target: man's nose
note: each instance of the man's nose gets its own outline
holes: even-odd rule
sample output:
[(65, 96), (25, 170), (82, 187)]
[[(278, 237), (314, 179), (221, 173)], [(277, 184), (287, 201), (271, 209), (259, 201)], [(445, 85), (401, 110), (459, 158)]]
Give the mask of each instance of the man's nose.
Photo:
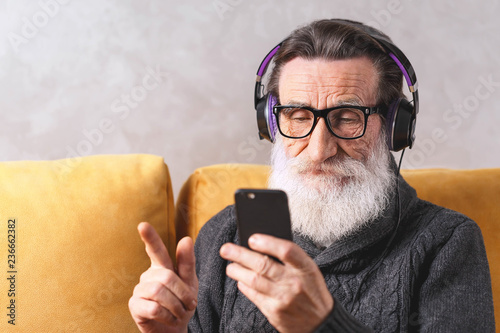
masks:
[(307, 148), (309, 157), (311, 161), (318, 164), (323, 162), (327, 159), (337, 154), (338, 144), (338, 140), (341, 140), (330, 133), (328, 129), (324, 119), (320, 118), (313, 131), (310, 135), (308, 144)]

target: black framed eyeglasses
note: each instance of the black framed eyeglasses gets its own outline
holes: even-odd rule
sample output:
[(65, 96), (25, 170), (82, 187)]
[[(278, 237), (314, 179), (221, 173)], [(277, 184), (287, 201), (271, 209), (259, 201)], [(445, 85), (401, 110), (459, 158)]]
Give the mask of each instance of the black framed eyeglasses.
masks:
[(382, 113), (383, 107), (371, 107), (344, 105), (320, 110), (304, 106), (282, 105), (277, 105), (273, 107), (273, 112), (276, 117), (278, 128), (281, 134), (285, 137), (294, 139), (298, 139), (306, 137), (313, 131), (317, 123), (318, 118), (324, 118), (328, 129), (333, 135), (339, 138), (348, 140), (360, 138), (365, 134), (368, 116), (377, 113)]

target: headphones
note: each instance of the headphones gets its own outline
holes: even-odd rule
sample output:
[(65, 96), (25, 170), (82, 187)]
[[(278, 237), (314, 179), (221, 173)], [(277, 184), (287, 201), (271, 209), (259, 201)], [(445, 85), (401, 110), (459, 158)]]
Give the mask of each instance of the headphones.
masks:
[[(382, 48), (394, 61), (398, 66), (403, 74), (413, 98), (413, 103), (404, 98), (399, 98), (392, 102), (387, 109), (386, 122), (389, 149), (393, 151), (398, 151), (407, 147), (411, 148), (415, 140), (416, 115), (418, 114), (418, 85), (415, 72), (411, 64), (403, 52), (385, 37), (378, 33), (370, 31), (363, 25), (357, 22), (339, 19), (332, 19), (331, 21), (354, 27), (360, 29), (377, 42)], [(270, 93), (263, 94), (264, 86), (262, 83), (262, 79), (272, 59), (282, 45), (282, 41), (270, 51), (263, 60), (258, 68), (255, 89), (254, 98), (255, 108), (257, 112), (257, 121), (260, 139), (266, 139), (272, 142), (275, 141), (277, 130), (276, 118), (273, 112), (273, 108), (278, 102), (277, 98)]]

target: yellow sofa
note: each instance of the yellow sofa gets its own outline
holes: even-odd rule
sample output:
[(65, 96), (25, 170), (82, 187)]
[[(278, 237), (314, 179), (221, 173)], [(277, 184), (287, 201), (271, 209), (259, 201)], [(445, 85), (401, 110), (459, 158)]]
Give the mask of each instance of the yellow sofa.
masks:
[[(136, 229), (139, 222), (148, 220), (158, 230), (170, 253), (174, 253), (176, 240), (185, 235), (196, 236), (201, 226), (213, 215), (233, 201), (234, 190), (241, 187), (265, 187), (270, 168), (260, 165), (227, 164), (201, 168), (195, 171), (185, 183), (178, 197), (174, 225), (174, 202), (168, 169), (161, 157), (149, 155), (117, 155), (113, 156), (94, 156), (53, 161), (0, 162), (0, 180), (2, 187), (0, 194), (0, 252), (1, 256), (0, 305), (3, 309), (0, 332), (138, 332), (129, 314), (127, 303), (140, 275), (150, 264)], [(459, 170), (426, 170), (404, 171), (405, 178), (416, 188), (420, 196), (434, 202), (463, 212), (477, 221), (483, 231), (492, 273), (495, 303), (500, 302), (500, 225), (497, 221), (500, 216), (500, 169), (460, 171)], [(15, 326), (8, 323), (11, 310), (7, 308), (13, 300), (15, 305)], [(15, 275), (13, 284), (6, 278)], [(8, 296), (12, 288), (16, 295)]]
[[(94, 156), (53, 161), (0, 162), (0, 251), (1, 255), (0, 302), (1, 309), (0, 332), (138, 332), (129, 314), (128, 301), (141, 273), (149, 267), (149, 261), (137, 231), (137, 224), (142, 221), (149, 221), (155, 226), (166, 243), (171, 245), (170, 251), (176, 242), (173, 224), (174, 203), (168, 170), (161, 157), (146, 155), (124, 155), (120, 156)], [(15, 308), (7, 309), (13, 303)], [(15, 227), (8, 229), (9, 223)]]
[[(500, 323), (500, 168), (493, 169), (461, 170), (438, 169), (402, 170), (402, 174), (409, 184), (415, 188), (419, 197), (439, 205), (461, 212), (476, 221), (482, 230), (491, 271), (496, 321)], [(211, 217), (226, 206), (234, 202), (234, 191), (239, 188), (260, 188), (265, 187), (270, 170), (268, 166), (239, 164), (222, 164), (196, 169), (183, 186), (176, 203), (176, 223), (177, 240), (186, 235), (195, 238), (203, 224)]]

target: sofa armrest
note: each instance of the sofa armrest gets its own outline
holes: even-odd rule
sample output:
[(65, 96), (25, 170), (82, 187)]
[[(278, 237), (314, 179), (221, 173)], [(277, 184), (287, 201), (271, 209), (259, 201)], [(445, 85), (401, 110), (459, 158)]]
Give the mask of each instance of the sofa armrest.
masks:
[[(0, 323), (0, 331), (5, 332), (14, 329), (5, 315), (7, 305), (14, 300), (15, 330), (21, 332), (137, 332), (136, 327), (128, 311), (128, 301), (141, 273), (149, 267), (149, 261), (137, 231), (137, 225), (142, 221), (149, 221), (159, 232), (171, 251), (175, 246), (175, 233), (173, 227), (173, 200), (170, 179), (167, 167), (161, 157), (146, 155), (129, 155), (107, 156), (103, 155), (53, 161), (0, 162), (0, 181), (2, 185), (0, 196), (2, 270), (0, 289), (3, 319)], [(12, 266), (7, 268), (7, 233), (15, 235), (15, 262), (11, 262)], [(14, 271), (12, 281), (5, 280), (6, 271)], [(6, 226), (10, 219), (15, 226), (14, 233)], [(11, 286), (15, 293), (8, 297), (7, 292)]]

